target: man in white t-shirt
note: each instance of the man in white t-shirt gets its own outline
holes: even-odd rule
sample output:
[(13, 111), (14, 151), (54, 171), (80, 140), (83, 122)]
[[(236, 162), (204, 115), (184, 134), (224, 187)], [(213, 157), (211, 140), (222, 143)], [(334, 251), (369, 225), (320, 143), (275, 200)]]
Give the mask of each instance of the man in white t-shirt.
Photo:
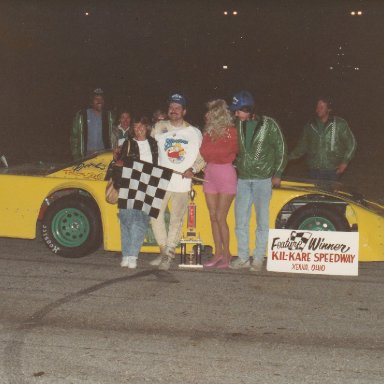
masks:
[[(167, 189), (158, 218), (151, 220), (152, 228), (157, 242), (160, 247), (160, 256), (149, 263), (152, 265), (158, 265), (159, 269), (168, 270), (172, 261), (175, 256), (175, 249), (180, 239), (181, 231), (184, 217), (188, 203), (188, 194), (191, 188), (191, 176), (201, 170), (205, 164), (199, 153), (199, 149), (202, 141), (202, 135), (198, 128), (192, 126), (183, 119), (186, 113), (186, 100), (181, 94), (173, 94), (169, 100), (168, 116), (169, 120), (159, 121), (153, 129), (152, 136), (158, 141), (159, 161), (159, 165), (169, 168), (182, 173), (184, 175), (173, 174)], [(169, 202), (171, 203), (169, 228), (167, 234), (164, 215)]]

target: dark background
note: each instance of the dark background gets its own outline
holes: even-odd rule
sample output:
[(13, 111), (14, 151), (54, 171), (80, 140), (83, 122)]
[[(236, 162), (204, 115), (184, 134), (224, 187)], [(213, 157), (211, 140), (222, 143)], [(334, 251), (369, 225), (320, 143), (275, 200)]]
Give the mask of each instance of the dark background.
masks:
[[(315, 97), (322, 92), (334, 97), (336, 113), (348, 120), (358, 140), (359, 151), (354, 164), (360, 163), (361, 173), (383, 161), (382, 102), (384, 94), (384, 1), (275, 1), (271, 0), (207, 1), (163, 0), (57, 1), (14, 0), (0, 2), (1, 82), (1, 150), (14, 163), (23, 161), (64, 159), (69, 157), (69, 131), (74, 113), (87, 104), (90, 91), (98, 87), (103, 88), (109, 108), (130, 107), (134, 114), (152, 114), (153, 110), (164, 105), (169, 95), (175, 91), (183, 93), (188, 98), (188, 120), (201, 127), (205, 103), (212, 98), (224, 98), (229, 102), (233, 93), (247, 88), (256, 96), (259, 112), (275, 117), (280, 122), (290, 147), (294, 145), (303, 125), (313, 114)], [(363, 16), (351, 16), (350, 11), (362, 10)], [(286, 172), (295, 174), (295, 166), (289, 166)]]

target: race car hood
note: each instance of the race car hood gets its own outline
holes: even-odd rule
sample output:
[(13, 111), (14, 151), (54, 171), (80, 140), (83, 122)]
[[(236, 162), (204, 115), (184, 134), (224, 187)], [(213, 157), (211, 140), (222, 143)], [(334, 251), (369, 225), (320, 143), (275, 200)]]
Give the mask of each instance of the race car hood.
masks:
[[(97, 179), (104, 179), (105, 174), (112, 157), (112, 151), (101, 151), (85, 158), (79, 161), (75, 161), (59, 163), (53, 163), (40, 161), (32, 163), (23, 164), (0, 168), (0, 174), (30, 176), (38, 176), (61, 177), (74, 178), (95, 179), (94, 173), (98, 173)], [(88, 170), (87, 174), (84, 170)]]
[(378, 214), (384, 217), (384, 204), (368, 200), (360, 193), (356, 191), (353, 187), (337, 182), (318, 181), (307, 179), (296, 179), (290, 178), (282, 182), (281, 188), (291, 190), (301, 191), (306, 193), (317, 194), (321, 194), (332, 197), (361, 206)]
[(53, 172), (66, 166), (66, 164), (58, 164), (39, 162), (32, 163), (26, 164), (16, 165), (5, 168), (0, 168), (0, 174), (14, 175), (35, 176), (42, 176), (47, 175)]

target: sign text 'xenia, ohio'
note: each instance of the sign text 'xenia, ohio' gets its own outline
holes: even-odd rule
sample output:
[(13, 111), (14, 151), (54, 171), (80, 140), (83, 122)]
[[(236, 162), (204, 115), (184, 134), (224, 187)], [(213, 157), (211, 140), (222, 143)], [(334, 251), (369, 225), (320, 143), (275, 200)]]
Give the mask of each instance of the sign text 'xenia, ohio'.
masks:
[(267, 270), (278, 272), (308, 273), (317, 274), (342, 275), (358, 275), (358, 232), (352, 232), (310, 231), (275, 229), (271, 229), (269, 235)]

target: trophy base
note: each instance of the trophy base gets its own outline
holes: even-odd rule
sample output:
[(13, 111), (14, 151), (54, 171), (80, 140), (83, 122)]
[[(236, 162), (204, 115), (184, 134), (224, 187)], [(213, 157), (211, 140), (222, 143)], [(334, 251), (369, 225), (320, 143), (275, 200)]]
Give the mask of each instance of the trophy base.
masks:
[(199, 264), (179, 264), (179, 266), (178, 267), (182, 269), (203, 269), (203, 265)]

